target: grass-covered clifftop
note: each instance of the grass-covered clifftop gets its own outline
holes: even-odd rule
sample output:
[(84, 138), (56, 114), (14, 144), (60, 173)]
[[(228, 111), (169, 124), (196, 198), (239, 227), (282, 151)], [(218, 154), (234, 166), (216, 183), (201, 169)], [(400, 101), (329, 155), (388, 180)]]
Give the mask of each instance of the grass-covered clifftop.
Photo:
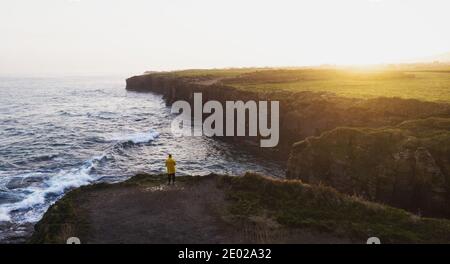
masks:
[(300, 179), (306, 182), (316, 184), (321, 183), (329, 185), (344, 193), (361, 195), (367, 199), (381, 202), (429, 215), (450, 217), (450, 118), (429, 118), (417, 120), (409, 120), (392, 127), (376, 128), (357, 128), (341, 127), (324, 133), (318, 137), (311, 137), (294, 145), (288, 163), (287, 177)]
[(72, 191), (50, 208), (36, 227), (29, 243), (64, 243), (68, 237), (75, 236), (80, 237), (83, 243), (240, 243), (364, 243), (369, 236), (379, 236), (384, 243), (450, 243), (450, 221), (419, 217), (402, 210), (366, 201), (339, 193), (329, 187), (308, 185), (295, 180), (277, 180), (251, 174), (241, 177), (212, 175), (204, 177), (180, 177), (176, 187), (166, 187), (164, 176), (140, 174), (123, 183), (109, 185), (103, 184), (84, 187)]
[[(194, 92), (202, 93), (204, 100), (216, 100), (223, 103), (226, 101), (275, 100), (280, 102), (280, 146), (290, 148), (293, 143), (304, 139), (309, 136), (315, 136), (340, 126), (359, 127), (377, 127), (397, 125), (403, 121), (433, 117), (450, 117), (450, 66), (431, 66), (401, 67), (366, 70), (334, 68), (288, 68), (279, 69), (265, 68), (193, 70), (151, 73), (127, 79), (127, 89), (133, 91), (162, 93), (168, 105), (178, 100), (192, 101)], [(239, 141), (257, 142), (258, 138), (234, 138)]]
[(242, 68), (220, 69), (197, 69), (169, 72), (154, 72), (150, 74), (159, 77), (178, 78), (190, 83), (209, 84), (215, 83), (233, 87), (247, 91), (261, 91), (270, 92), (276, 90), (299, 92), (303, 91), (322, 92), (329, 92), (343, 97), (358, 98), (396, 97), (406, 99), (417, 99), (423, 101), (450, 102), (450, 65), (416, 64), (407, 65), (385, 66), (360, 68), (342, 67), (276, 68)]

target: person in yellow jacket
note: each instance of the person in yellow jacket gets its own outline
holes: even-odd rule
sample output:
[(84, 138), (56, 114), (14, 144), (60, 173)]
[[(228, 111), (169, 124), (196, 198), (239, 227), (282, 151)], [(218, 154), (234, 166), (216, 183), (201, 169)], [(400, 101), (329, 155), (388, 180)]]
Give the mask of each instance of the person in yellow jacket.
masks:
[(165, 163), (167, 169), (168, 179), (168, 184), (170, 185), (171, 181), (174, 185), (175, 183), (176, 161), (173, 159), (171, 154), (169, 154), (168, 158)]

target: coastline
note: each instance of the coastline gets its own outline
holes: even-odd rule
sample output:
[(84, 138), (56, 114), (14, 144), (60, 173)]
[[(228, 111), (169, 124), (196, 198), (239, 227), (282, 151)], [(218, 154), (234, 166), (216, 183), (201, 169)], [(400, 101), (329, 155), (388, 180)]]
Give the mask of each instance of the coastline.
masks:
[[(275, 88), (271, 89), (255, 89), (241, 88), (239, 84), (248, 82), (247, 75), (269, 75), (260, 81), (264, 84), (275, 85), (279, 74), (286, 72), (301, 75), (302, 71), (298, 73), (294, 70), (267, 70), (259, 71), (255, 70), (241, 74), (235, 73), (231, 70), (223, 70), (218, 73), (205, 73), (201, 71), (183, 75), (182, 72), (152, 73), (131, 77), (126, 80), (126, 89), (130, 91), (143, 92), (151, 92), (162, 95), (167, 105), (169, 105), (178, 100), (183, 100), (193, 104), (193, 93), (202, 93), (203, 101), (214, 100), (223, 103), (227, 101), (256, 101), (267, 100), (280, 102), (280, 141), (278, 150), (289, 152), (293, 144), (312, 136), (318, 136), (322, 133), (342, 126), (374, 128), (397, 125), (407, 120), (424, 119), (432, 117), (450, 117), (450, 103), (443, 102), (426, 101), (408, 98), (390, 97), (382, 97), (361, 98), (342, 96), (331, 92), (317, 91), (300, 91)], [(233, 141), (250, 146), (257, 146), (259, 139), (254, 137), (232, 137)], [(317, 74), (322, 74), (319, 69)], [(304, 70), (309, 72), (315, 70)]]

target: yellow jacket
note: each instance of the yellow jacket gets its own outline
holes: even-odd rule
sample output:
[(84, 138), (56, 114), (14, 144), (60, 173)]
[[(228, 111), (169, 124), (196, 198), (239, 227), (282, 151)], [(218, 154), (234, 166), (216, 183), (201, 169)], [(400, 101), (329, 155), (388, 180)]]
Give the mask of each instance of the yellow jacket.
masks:
[(169, 158), (167, 159), (165, 165), (166, 163), (167, 172), (168, 174), (172, 174), (176, 172), (176, 167), (175, 169), (176, 163), (176, 162), (173, 158)]

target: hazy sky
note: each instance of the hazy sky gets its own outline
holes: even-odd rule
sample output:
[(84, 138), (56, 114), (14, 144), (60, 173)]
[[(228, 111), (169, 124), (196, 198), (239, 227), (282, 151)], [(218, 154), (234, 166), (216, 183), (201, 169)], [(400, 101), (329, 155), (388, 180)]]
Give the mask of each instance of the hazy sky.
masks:
[(289, 66), (312, 65), (328, 63), (339, 64), (382, 63), (430, 56), (450, 51), (450, 1), (446, 0), (244, 0), (34, 0), (0, 0), (0, 75), (15, 74), (83, 74), (116, 73), (127, 74), (140, 73), (146, 70), (162, 70), (192, 68), (259, 66)]

